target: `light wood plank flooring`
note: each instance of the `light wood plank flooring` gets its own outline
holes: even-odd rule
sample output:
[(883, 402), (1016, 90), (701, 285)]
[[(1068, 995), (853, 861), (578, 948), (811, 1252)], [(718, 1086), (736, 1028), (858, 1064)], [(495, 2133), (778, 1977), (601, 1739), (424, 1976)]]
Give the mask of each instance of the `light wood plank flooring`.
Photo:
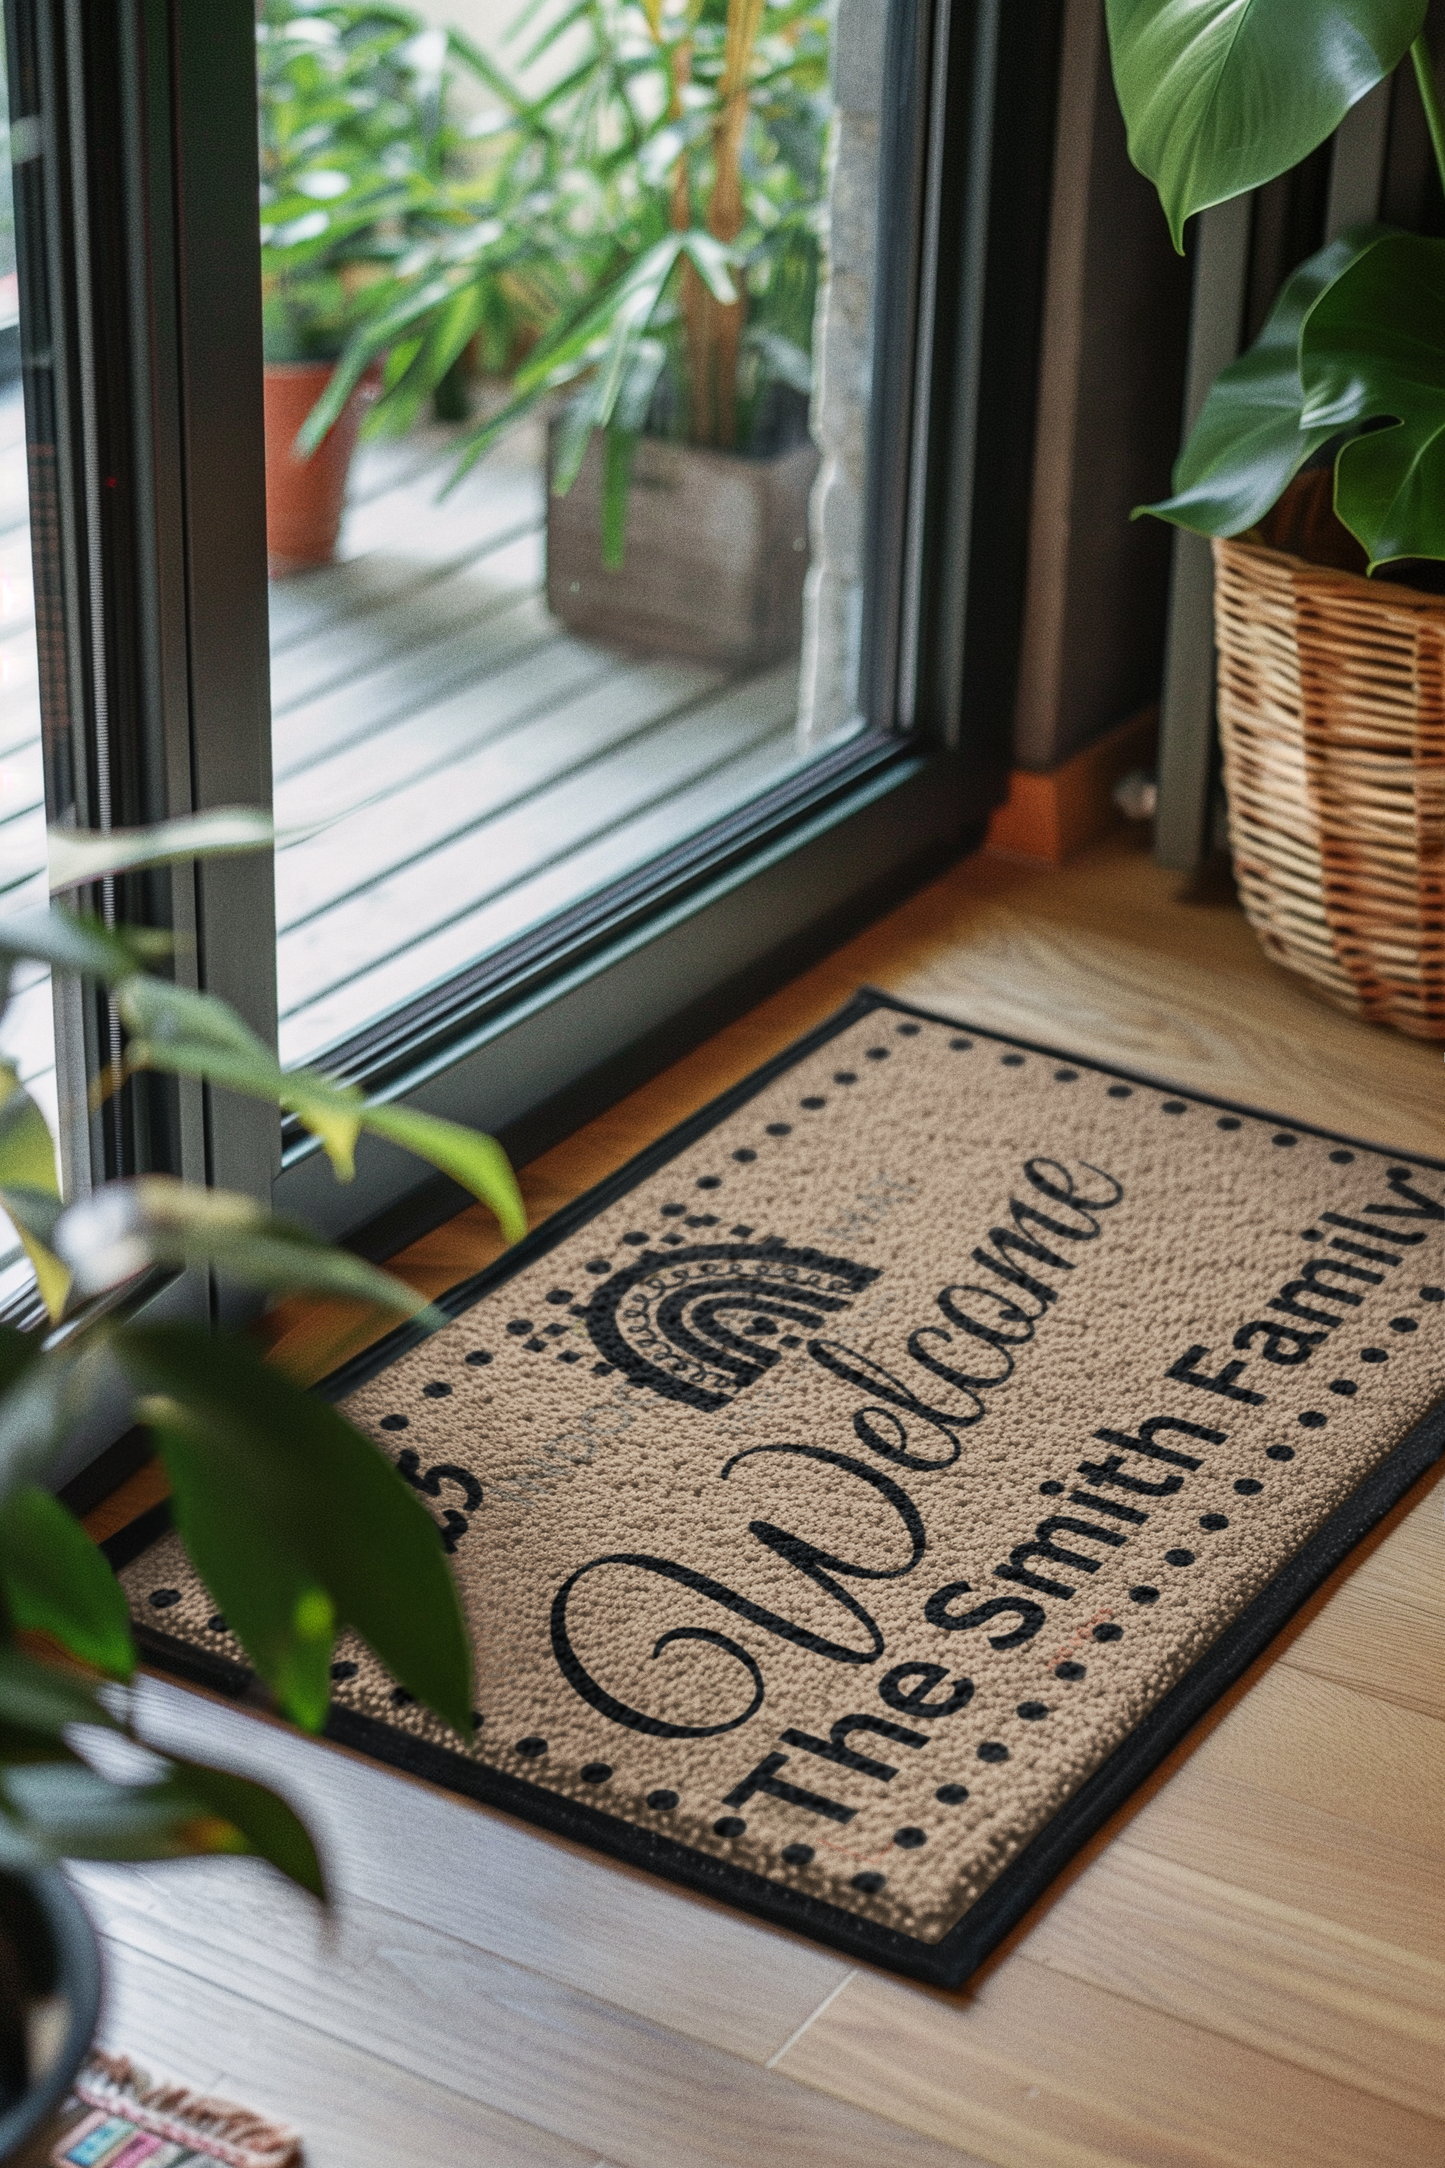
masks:
[[(339, 1896), (332, 1928), (249, 1862), (84, 1871), (111, 1953), (106, 2037), (156, 2065), (291, 2118), (306, 2132), (312, 2168), (561, 2168), (977, 2168), (1423, 2168), (1445, 2160), (1445, 1545), (1440, 1487), (1423, 1482), (1068, 1871), (964, 1992), (919, 1989), (166, 1682), (144, 1687), (154, 1736), (265, 1774), (303, 1805), (324, 1838)], [(1445, 1078), (1439, 1053), (1342, 1018), (1264, 961), (1227, 898), (1186, 894), (1123, 839), (1058, 872), (974, 858), (525, 1171), (536, 1216), (573, 1196), (871, 981), (957, 1015), (1393, 1144), (1445, 1154)], [(314, 1307), (281, 1313), (273, 1329), (277, 1358), (314, 1375), (369, 1329), (357, 1316)], [(463, 1214), (401, 1260), (418, 1285), (441, 1290), (494, 1253), (480, 1212)], [(118, 1526), (154, 1492), (142, 1474), (96, 1520)]]

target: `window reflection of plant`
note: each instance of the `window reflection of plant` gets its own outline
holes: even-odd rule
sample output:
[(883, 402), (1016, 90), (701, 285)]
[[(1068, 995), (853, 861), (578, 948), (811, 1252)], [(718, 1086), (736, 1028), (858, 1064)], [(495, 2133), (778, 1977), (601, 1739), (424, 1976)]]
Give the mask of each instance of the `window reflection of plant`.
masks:
[(404, 430), (475, 339), (486, 368), (510, 372), (510, 397), (461, 440), (458, 477), (519, 418), (566, 393), (552, 479), (560, 493), (574, 482), (595, 429), (604, 432), (603, 546), (609, 563), (621, 563), (630, 470), (637, 438), (645, 433), (762, 456), (805, 435), (821, 239), (828, 118), (828, 8), (804, 0), (535, 0), (508, 35), (535, 34), (517, 62), (520, 77), (550, 61), (561, 69), (552, 86), (531, 96), (491, 68), (491, 88), (502, 103), (478, 173), (438, 184), (430, 211), (436, 227), (367, 290), (368, 310), (300, 441), (318, 443), (365, 370), (385, 356), (384, 386), (366, 427)]

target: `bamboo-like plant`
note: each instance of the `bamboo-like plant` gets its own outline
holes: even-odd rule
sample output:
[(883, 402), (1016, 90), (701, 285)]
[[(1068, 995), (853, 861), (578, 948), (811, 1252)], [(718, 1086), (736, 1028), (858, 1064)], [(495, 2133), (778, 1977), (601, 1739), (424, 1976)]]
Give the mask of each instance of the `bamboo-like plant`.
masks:
[[(1145, 509), (1207, 536), (1237, 535), (1257, 524), (1308, 460), (1333, 452), (1335, 513), (1362, 546), (1371, 571), (1397, 560), (1445, 559), (1445, 242), (1376, 225), (1354, 228), (1314, 255), (1286, 280), (1257, 342), (1219, 374), (1175, 469), (1171, 497)], [(1189, 216), (1276, 178), (1324, 142), (1350, 109), (1408, 57), (1423, 103), (1438, 171), (1445, 186), (1445, 121), (1424, 32), (1427, 0), (1106, 0), (1114, 73), (1134, 162), (1156, 185), (1178, 247)]]
[[(290, 1808), (266, 1787), (206, 1766), (165, 1757), (137, 1782), (114, 1770), (106, 1735), (136, 1735), (125, 1687), (138, 1661), (125, 1599), (104, 1558), (43, 1478), (104, 1379), (119, 1367), (170, 1480), (175, 1523), (219, 1610), (283, 1713), (313, 1731), (325, 1720), (335, 1636), (353, 1627), (408, 1690), (466, 1739), (472, 1732), (471, 1658), (465, 1624), (437, 1525), (385, 1455), (332, 1407), (265, 1362), (248, 1336), (180, 1323), (143, 1323), (128, 1299), (158, 1269), (200, 1268), (270, 1294), (298, 1291), (353, 1298), (413, 1318), (428, 1306), (399, 1281), (242, 1197), (154, 1175), (108, 1184), (64, 1206), (48, 1126), (11, 1064), (0, 1062), (0, 1201), (31, 1257), (52, 1324), (47, 1332), (0, 1327), (0, 1868), (26, 1868), (58, 1858), (147, 1859), (208, 1852), (258, 1852), (319, 1896), (324, 1879), (310, 1836)], [(0, 920), (0, 1007), (15, 963), (33, 961), (104, 984), (126, 1034), (123, 1069), (192, 1078), (289, 1108), (320, 1141), (343, 1180), (362, 1132), (382, 1134), (446, 1171), (494, 1209), (510, 1239), (525, 1223), (507, 1160), (490, 1138), (403, 1108), (378, 1105), (314, 1072), (285, 1072), (231, 1009), (162, 975), (166, 939), (54, 907)], [(122, 836), (52, 836), (52, 872), (63, 887), (209, 850), (264, 847), (270, 827), (244, 811)]]
[(510, 400), (459, 443), (458, 477), (508, 428), (543, 402), (567, 395), (551, 481), (560, 495), (574, 482), (594, 431), (604, 433), (603, 554), (621, 562), (631, 461), (641, 434), (759, 453), (805, 430), (829, 108), (827, 84), (829, 9), (815, 0), (533, 0), (512, 35), (545, 20), (520, 65), (524, 73), (582, 38), (585, 50), (550, 89), (531, 97), (493, 70), (493, 88), (504, 103), (488, 164), (477, 178), (439, 193), (431, 210), (440, 230), (370, 291), (371, 314), (350, 341), (330, 387), (302, 430), (302, 444), (319, 442), (365, 371), (385, 356), (385, 383), (365, 426), (371, 431), (404, 428), (474, 338), (521, 300), (537, 325), (524, 354), (496, 355), (512, 368)]

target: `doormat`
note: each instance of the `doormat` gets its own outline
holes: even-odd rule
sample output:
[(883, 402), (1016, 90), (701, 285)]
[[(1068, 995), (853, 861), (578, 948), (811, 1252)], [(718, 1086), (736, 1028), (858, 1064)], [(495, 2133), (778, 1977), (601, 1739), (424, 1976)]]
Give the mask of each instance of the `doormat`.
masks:
[[(455, 1321), (431, 1339), (401, 1331), (329, 1387), (432, 1506), (462, 1590), (477, 1646), (479, 1732), (471, 1752), (395, 1685), (359, 1641), (338, 1646), (331, 1736), (389, 1762), (878, 1963), (945, 1986), (961, 1983), (1061, 1868), (1445, 1447), (1441, 1378), (1445, 1168), (942, 1019), (866, 991), (840, 1015), (695, 1117), (444, 1300)], [(172, 1534), (134, 1556), (123, 1574), (148, 1649), (186, 1676), (240, 1689), (241, 1657)]]

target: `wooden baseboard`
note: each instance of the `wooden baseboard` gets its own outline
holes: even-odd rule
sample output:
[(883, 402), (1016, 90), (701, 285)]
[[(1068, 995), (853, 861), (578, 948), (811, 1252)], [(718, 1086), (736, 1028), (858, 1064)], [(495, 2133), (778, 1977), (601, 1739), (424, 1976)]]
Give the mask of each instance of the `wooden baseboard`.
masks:
[(1111, 795), (1116, 782), (1133, 768), (1153, 766), (1159, 710), (1153, 705), (1129, 718), (1055, 770), (1044, 773), (1016, 769), (1011, 773), (1008, 797), (991, 818), (985, 849), (1058, 865), (1105, 834), (1120, 820)]

